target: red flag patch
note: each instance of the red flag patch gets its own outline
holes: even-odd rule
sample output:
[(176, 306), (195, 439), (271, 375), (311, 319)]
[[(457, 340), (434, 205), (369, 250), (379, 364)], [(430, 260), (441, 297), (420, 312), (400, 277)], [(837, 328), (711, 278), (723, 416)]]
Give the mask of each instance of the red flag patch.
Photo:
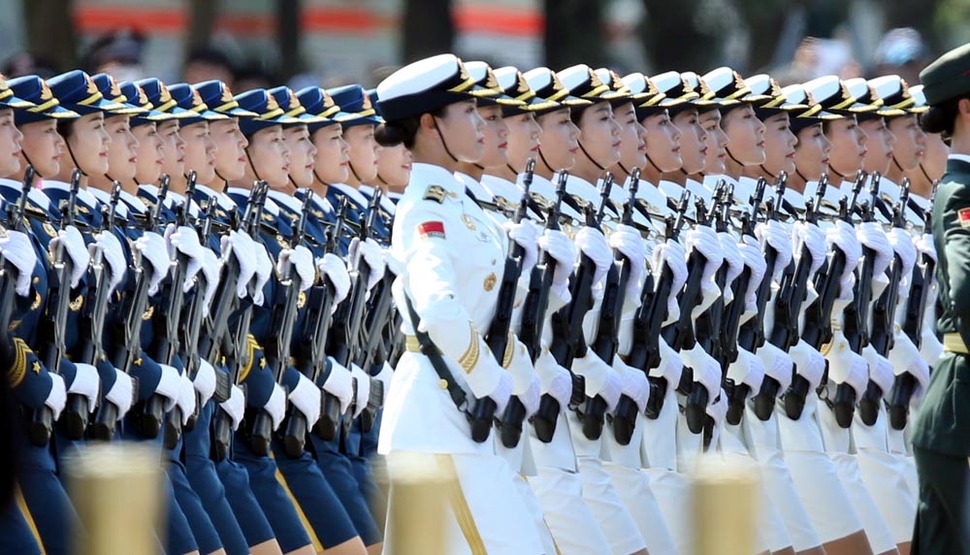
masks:
[(436, 238), (445, 239), (445, 231), (443, 222), (439, 221), (430, 221), (419, 224), (417, 228), (418, 233), (421, 238)]
[(958, 210), (958, 220), (962, 228), (970, 228), (970, 208), (966, 208)]

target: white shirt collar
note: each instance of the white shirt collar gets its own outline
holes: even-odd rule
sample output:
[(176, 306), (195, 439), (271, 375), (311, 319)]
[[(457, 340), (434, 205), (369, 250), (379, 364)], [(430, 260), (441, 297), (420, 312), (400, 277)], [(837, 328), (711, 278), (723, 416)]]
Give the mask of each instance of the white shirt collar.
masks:
[(959, 161), (970, 164), (970, 155), (961, 154), (955, 153), (950, 153), (948, 156), (948, 160), (950, 159)]
[(369, 203), (367, 198), (357, 189), (347, 184), (338, 183), (330, 185), (330, 186), (350, 197), (355, 202), (364, 207), (368, 206)]

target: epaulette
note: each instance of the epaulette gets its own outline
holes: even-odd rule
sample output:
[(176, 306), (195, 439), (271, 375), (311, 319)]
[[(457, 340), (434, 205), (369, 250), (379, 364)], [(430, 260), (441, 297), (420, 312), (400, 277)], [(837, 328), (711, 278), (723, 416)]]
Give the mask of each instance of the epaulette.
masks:
[(431, 200), (441, 204), (448, 195), (444, 187), (437, 185), (429, 185), (427, 188), (423, 196), (423, 200)]

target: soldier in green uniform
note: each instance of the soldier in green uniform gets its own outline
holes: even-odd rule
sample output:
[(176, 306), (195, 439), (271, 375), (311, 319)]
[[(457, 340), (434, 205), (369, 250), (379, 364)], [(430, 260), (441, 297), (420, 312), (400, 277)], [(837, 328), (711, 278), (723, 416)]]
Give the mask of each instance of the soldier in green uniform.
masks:
[(944, 352), (935, 368), (919, 413), (914, 423), (913, 446), (919, 477), (919, 502), (912, 546), (913, 555), (932, 553), (958, 554), (970, 552), (970, 467), (967, 459), (970, 453), (970, 328), (967, 324), (970, 319), (970, 43), (944, 54), (920, 73), (930, 110), (921, 117), (922, 128), (928, 133), (940, 133), (951, 141), (951, 153), (933, 205), (933, 235), (938, 258), (939, 302), (942, 310), (938, 323), (939, 332), (943, 334)]

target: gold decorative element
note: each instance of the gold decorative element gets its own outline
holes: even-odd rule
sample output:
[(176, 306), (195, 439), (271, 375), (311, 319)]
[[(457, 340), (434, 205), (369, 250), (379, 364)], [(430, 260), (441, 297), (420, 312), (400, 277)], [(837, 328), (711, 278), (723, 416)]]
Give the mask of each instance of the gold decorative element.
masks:
[(469, 345), (464, 354), (459, 358), (458, 363), (465, 371), (466, 373), (470, 373), (477, 365), (480, 355), (480, 338), (476, 329), (470, 325), (471, 331), (471, 340)]
[(443, 390), (447, 390), (448, 386), (448, 382), (444, 379), (440, 379), (439, 378), (438, 383), (439, 388)]
[(13, 339), (15, 351), (15, 359), (8, 376), (8, 382), (12, 388), (20, 385), (26, 375), (26, 365), (27, 355), (30, 351), (29, 346), (20, 338), (16, 337)]
[(74, 312), (79, 311), (83, 304), (84, 299), (83, 295), (78, 295), (74, 300), (69, 303), (69, 309)]
[(149, 320), (153, 316), (154, 310), (154, 306), (149, 306), (145, 312), (143, 313), (141, 317), (143, 321), (145, 321)]
[(42, 302), (42, 298), (40, 294), (41, 293), (35, 293), (35, 297), (30, 307), (30, 311), (34, 311), (38, 309), (40, 306)]
[(494, 288), (497, 281), (497, 277), (495, 273), (490, 273), (485, 279), (483, 285), (485, 292), (491, 292)]
[(474, 231), (478, 228), (475, 222), (471, 217), (466, 214), (462, 214), (462, 220), (468, 229)]
[(44, 221), (42, 225), (43, 230), (51, 237), (57, 236), (57, 232), (50, 222)]
[(298, 296), (297, 307), (299, 309), (303, 308), (305, 305), (307, 301), (307, 296), (305, 292), (301, 291)]
[(503, 368), (508, 369), (512, 361), (515, 349), (517, 344), (515, 336), (510, 330), (508, 337), (505, 350), (503, 355), (502, 364), (501, 364)]
[(447, 194), (446, 190), (442, 186), (438, 185), (431, 185), (427, 187), (427, 188), (423, 196), (423, 200), (432, 200), (442, 204)]

